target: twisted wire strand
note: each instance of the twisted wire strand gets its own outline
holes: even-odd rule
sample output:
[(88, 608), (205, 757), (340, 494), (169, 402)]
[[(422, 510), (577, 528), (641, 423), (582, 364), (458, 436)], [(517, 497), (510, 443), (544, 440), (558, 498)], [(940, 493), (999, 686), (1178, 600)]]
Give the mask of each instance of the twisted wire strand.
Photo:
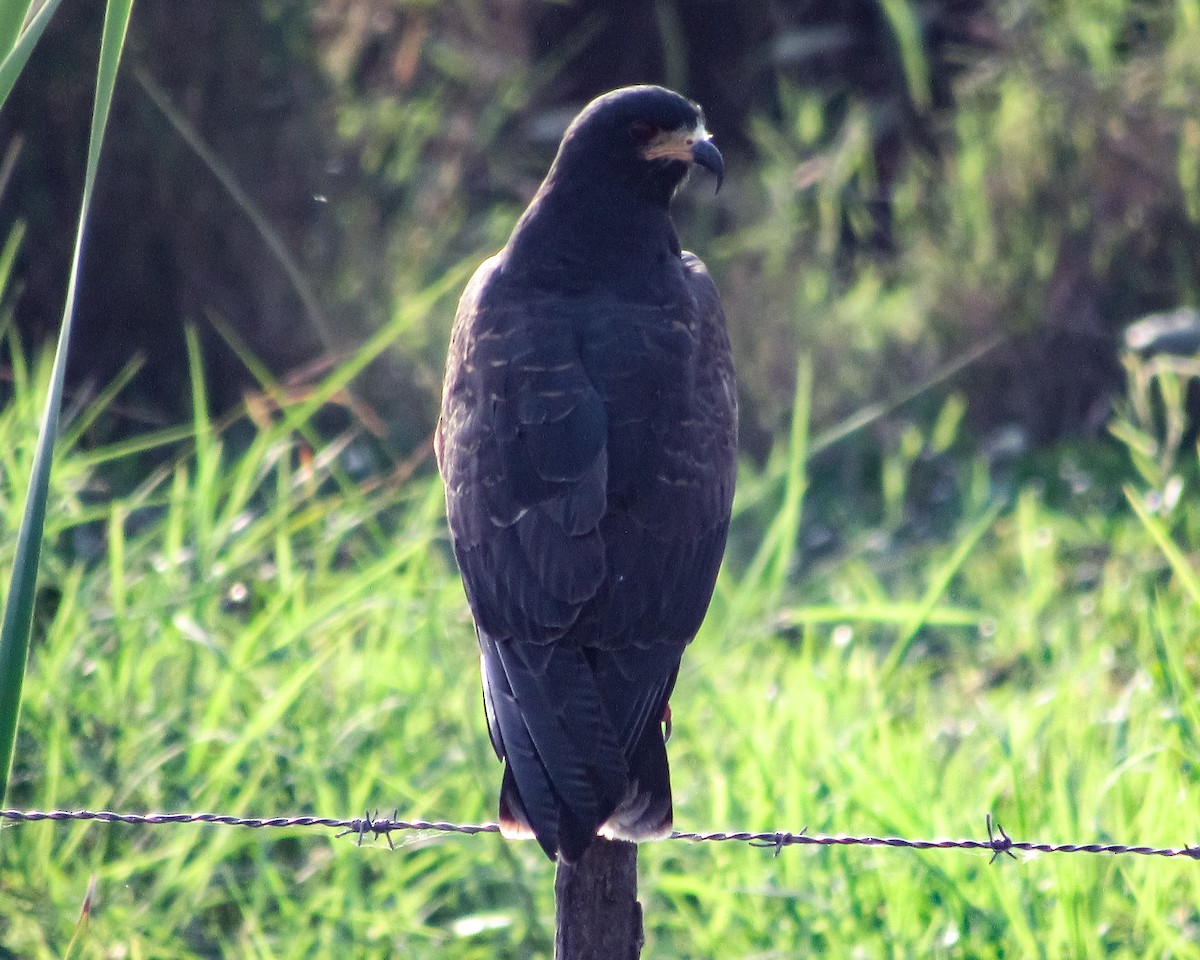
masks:
[[(1015, 858), (1015, 852), (1069, 854), (1139, 855), (1171, 858), (1182, 857), (1200, 861), (1200, 844), (1180, 847), (1156, 847), (1115, 843), (1045, 843), (1013, 840), (989, 815), (987, 819), (988, 839), (916, 839), (862, 835), (835, 835), (809, 834), (806, 829), (796, 832), (673, 832), (668, 839), (695, 842), (737, 842), (774, 850), (776, 857), (787, 846), (864, 846), (915, 849), (953, 849), (991, 851), (993, 861), (1002, 854)], [(255, 818), (209, 813), (162, 813), (136, 814), (107, 811), (49, 811), (0, 809), (0, 821), (20, 822), (57, 821), (91, 821), (152, 826), (168, 824), (203, 823), (256, 829), (321, 827), (340, 831), (336, 836), (356, 835), (360, 846), (365, 837), (385, 838), (392, 847), (392, 833), (407, 831), (443, 832), (470, 835), (500, 832), (497, 823), (461, 824), (446, 821), (406, 820), (369, 813), (353, 819), (306, 816)]]

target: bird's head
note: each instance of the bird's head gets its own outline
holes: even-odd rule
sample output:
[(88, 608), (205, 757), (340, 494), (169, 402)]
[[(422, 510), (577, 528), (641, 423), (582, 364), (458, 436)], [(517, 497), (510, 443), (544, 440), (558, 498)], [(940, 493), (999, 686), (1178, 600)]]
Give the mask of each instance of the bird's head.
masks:
[(698, 105), (663, 87), (644, 85), (618, 89), (594, 99), (573, 121), (564, 135), (554, 166), (554, 174), (565, 181), (584, 176), (596, 181), (630, 186), (648, 200), (667, 203), (694, 163), (715, 174), (719, 191), (724, 171), (723, 160), (705, 127), (703, 113)]

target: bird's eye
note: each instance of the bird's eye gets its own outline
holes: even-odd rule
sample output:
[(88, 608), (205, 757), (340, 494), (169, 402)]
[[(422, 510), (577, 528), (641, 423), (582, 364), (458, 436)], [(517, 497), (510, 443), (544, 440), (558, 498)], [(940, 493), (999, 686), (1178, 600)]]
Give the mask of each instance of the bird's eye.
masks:
[(657, 129), (654, 124), (644, 120), (635, 120), (630, 125), (629, 129), (634, 139), (640, 142), (645, 142), (650, 140), (657, 133)]

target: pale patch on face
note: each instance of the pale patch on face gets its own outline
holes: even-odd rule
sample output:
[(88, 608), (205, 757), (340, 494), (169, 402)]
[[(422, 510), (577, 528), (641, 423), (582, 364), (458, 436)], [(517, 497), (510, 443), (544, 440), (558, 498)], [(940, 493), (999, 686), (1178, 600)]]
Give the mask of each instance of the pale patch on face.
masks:
[(645, 160), (652, 160), (665, 158), (690, 163), (694, 160), (692, 149), (696, 143), (710, 139), (710, 135), (704, 126), (702, 121), (698, 121), (695, 127), (659, 132), (640, 149)]

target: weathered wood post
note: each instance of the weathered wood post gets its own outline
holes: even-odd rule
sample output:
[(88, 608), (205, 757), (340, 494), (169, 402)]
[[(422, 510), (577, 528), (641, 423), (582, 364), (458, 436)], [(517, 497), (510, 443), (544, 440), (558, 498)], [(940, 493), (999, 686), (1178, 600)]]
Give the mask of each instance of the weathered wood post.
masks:
[(637, 844), (596, 838), (576, 865), (558, 864), (555, 882), (556, 913), (555, 960), (638, 960), (644, 940), (641, 906), (637, 899)]

